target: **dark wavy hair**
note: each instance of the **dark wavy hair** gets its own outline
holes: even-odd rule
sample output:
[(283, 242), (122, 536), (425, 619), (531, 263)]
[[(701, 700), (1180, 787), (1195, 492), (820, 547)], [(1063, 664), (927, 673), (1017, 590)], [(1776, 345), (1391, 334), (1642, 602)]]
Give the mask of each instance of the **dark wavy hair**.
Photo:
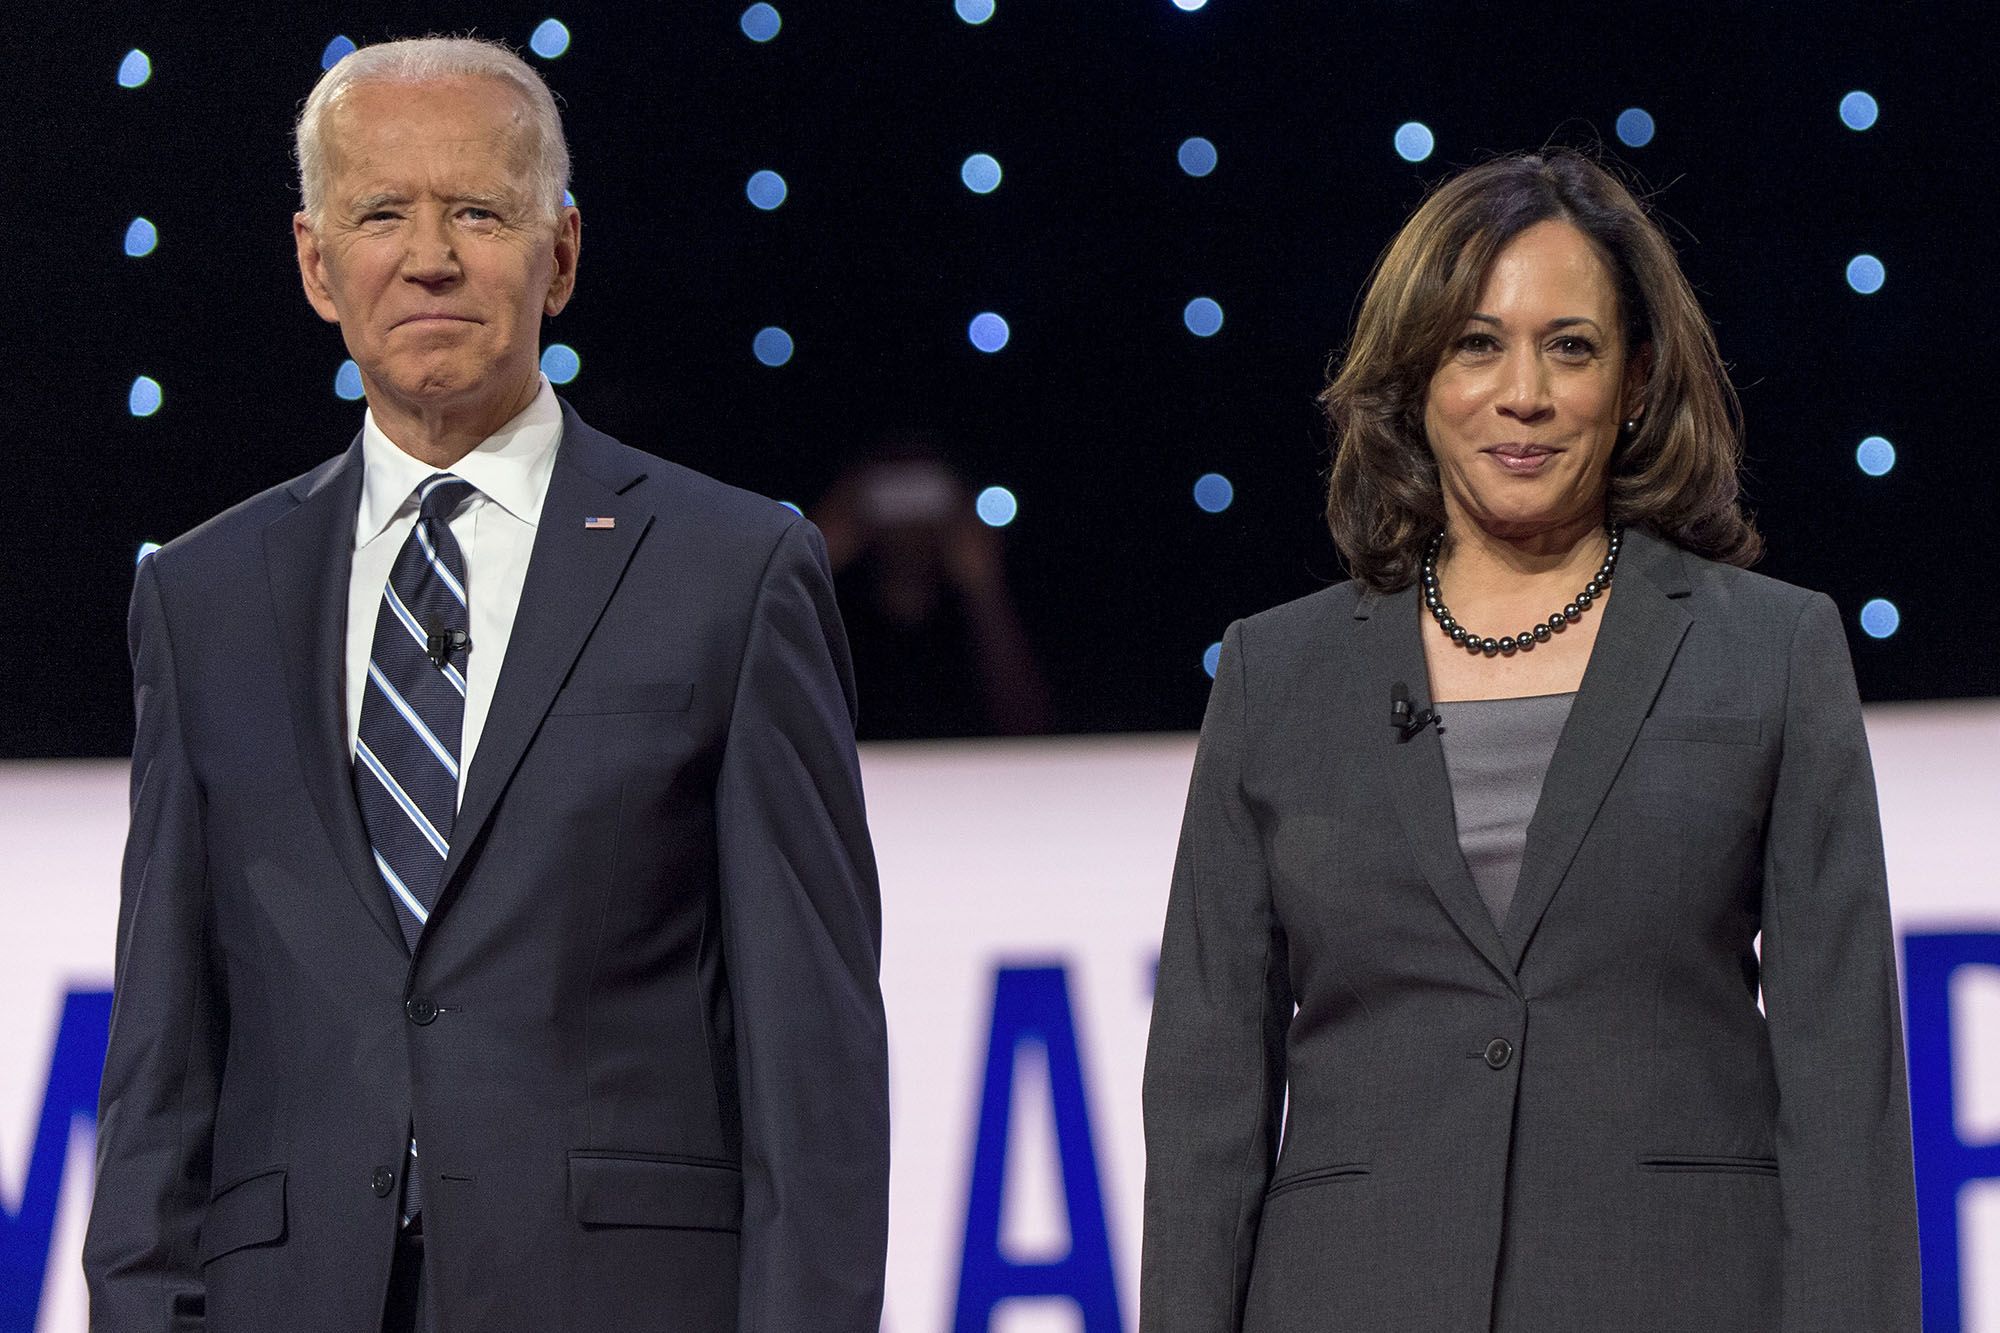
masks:
[(1450, 177), (1430, 193), (1377, 261), (1345, 352), (1320, 399), (1333, 433), (1326, 521), (1352, 575), (1382, 592), (1413, 582), (1425, 543), (1446, 521), (1439, 471), (1422, 423), (1428, 386), (1474, 309), (1489, 266), (1507, 242), (1541, 221), (1565, 220), (1590, 239), (1614, 276), (1627, 356), (1650, 349), (1650, 368), (1637, 429), (1620, 433), (1608, 467), (1609, 519), (1650, 530), (1701, 556), (1747, 567), (1761, 555), (1762, 540), (1738, 503), (1742, 412), (1710, 327), (1664, 233), (1629, 190), (1600, 164), (1579, 152), (1565, 149), (1496, 158)]

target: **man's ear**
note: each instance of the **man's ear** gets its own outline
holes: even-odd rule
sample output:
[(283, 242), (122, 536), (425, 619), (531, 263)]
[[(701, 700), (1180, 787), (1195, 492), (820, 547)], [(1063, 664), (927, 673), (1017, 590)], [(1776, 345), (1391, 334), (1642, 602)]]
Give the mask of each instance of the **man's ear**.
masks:
[(309, 216), (302, 211), (294, 214), (293, 221), (294, 238), (301, 278), (307, 300), (322, 319), (330, 323), (338, 323), (338, 311), (332, 297), (324, 256)]
[(544, 308), (546, 316), (556, 316), (567, 305), (574, 291), (580, 250), (580, 213), (575, 206), (565, 206), (558, 214), (554, 244), (554, 264), (549, 288), (545, 297)]

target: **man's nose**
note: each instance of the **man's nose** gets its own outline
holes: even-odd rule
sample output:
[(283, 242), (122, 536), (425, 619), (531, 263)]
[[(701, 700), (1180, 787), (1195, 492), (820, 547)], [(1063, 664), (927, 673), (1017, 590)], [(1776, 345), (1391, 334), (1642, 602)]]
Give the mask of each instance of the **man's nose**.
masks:
[(442, 209), (420, 208), (415, 211), (406, 234), (407, 239), (401, 273), (406, 280), (430, 286), (453, 281), (460, 275), (459, 262), (447, 217)]

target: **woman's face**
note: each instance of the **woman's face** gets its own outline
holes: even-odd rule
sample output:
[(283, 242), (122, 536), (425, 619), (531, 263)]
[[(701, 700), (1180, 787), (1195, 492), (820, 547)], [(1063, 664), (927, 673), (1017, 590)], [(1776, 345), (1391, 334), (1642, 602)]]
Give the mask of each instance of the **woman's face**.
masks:
[(1428, 442), (1439, 466), (1449, 526), (1460, 529), (1470, 522), (1498, 537), (1519, 540), (1602, 522), (1610, 455), (1622, 420), (1639, 409), (1645, 366), (1624, 347), (1614, 278), (1590, 241), (1569, 222), (1549, 220), (1527, 229), (1500, 250), (1482, 284), (1478, 304), (1428, 386), (1424, 416)]

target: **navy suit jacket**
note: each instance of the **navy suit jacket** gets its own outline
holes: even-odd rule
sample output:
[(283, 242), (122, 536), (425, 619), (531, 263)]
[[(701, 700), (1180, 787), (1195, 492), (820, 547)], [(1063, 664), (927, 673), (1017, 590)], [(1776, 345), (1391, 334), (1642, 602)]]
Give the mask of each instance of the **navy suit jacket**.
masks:
[(817, 530), (783, 507), (616, 443), (564, 408), (564, 430), (510, 644), (458, 813), (439, 901), (413, 957), (403, 942), (355, 804), (343, 711), (344, 612), (362, 467), (360, 446), (173, 541), (140, 566), (130, 619), (138, 719), (95, 1203), (85, 1248), (94, 1328), (119, 1333), (379, 1329), (410, 1126), (421, 1140), (427, 1273), (439, 1332), (876, 1329), (886, 1241), (888, 1120), (878, 892), (855, 755), (850, 664)]

